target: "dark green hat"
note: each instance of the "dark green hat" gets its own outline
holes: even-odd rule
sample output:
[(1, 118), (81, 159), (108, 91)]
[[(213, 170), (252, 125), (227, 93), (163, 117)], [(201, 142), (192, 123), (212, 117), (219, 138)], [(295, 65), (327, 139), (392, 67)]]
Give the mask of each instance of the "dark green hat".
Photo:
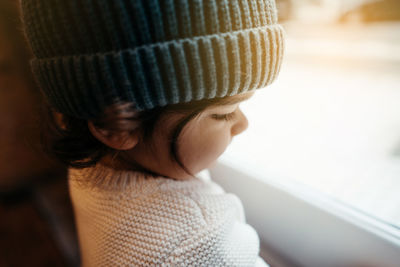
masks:
[(98, 116), (104, 108), (117, 100), (133, 102), (138, 110), (145, 110), (158, 106), (233, 95), (267, 86), (276, 78), (280, 68), (283, 52), (283, 29), (278, 23), (276, 4), (274, 0), (21, 0), (26, 33), (35, 56), (31, 63), (34, 75), (49, 102), (54, 108), (63, 113), (86, 119)]

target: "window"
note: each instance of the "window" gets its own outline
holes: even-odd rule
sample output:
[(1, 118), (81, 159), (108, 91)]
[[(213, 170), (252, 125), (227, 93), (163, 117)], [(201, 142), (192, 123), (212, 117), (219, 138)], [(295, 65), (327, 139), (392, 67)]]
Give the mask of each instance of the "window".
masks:
[[(389, 9), (378, 6), (373, 6), (377, 16), (370, 15), (370, 5), (377, 5), (376, 1), (295, 1), (280, 1), (289, 3), (291, 14), (284, 13), (289, 19), (284, 25), (287, 32), (287, 47), (284, 61), (279, 78), (271, 87), (258, 91), (252, 99), (241, 105), (250, 122), (248, 131), (236, 138), (221, 159), (221, 165), (216, 168), (213, 177), (221, 174), (218, 170), (224, 166), (231, 169), (233, 175), (238, 171), (262, 181), (271, 188), (285, 191), (287, 195), (296, 196), (291, 211), (301, 217), (302, 201), (317, 205), (321, 213), (313, 216), (329, 216), (330, 223), (342, 216), (357, 228), (335, 227), (334, 231), (352, 246), (360, 246), (359, 259), (369, 248), (363, 251), (361, 243), (365, 235), (358, 236), (356, 240), (348, 240), (342, 235), (353, 235), (366, 225), (375, 229), (369, 231), (371, 240), (382, 234), (388, 245), (383, 256), (400, 255), (400, 41), (400, 22), (391, 12), (389, 21), (382, 21)], [(313, 227), (328, 227), (319, 234), (329, 235), (329, 226), (316, 223)], [(396, 5), (395, 1), (380, 1), (381, 5)], [(245, 194), (246, 188), (235, 188)], [(307, 250), (298, 243), (297, 249)], [(224, 184), (229, 184), (222, 178), (217, 178)], [(331, 215), (321, 215), (324, 209)], [(400, 260), (400, 256), (394, 256), (390, 259)], [(253, 201), (252, 205), (264, 205)], [(239, 183), (246, 183), (244, 177)], [(285, 247), (280, 248), (285, 254)], [(277, 216), (283, 215), (275, 212)]]

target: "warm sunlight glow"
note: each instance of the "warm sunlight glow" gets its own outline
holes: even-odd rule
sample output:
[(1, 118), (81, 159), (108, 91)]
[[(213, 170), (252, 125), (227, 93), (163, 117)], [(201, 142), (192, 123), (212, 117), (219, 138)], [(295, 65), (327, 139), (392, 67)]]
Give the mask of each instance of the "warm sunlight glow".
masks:
[[(285, 61), (278, 81), (267, 90), (259, 90), (250, 102), (243, 104), (243, 110), (248, 116), (250, 122), (249, 131), (235, 141), (225, 157), (235, 157), (267, 174), (268, 178), (279, 177), (287, 177), (290, 182), (295, 182), (324, 193), (357, 209), (392, 225), (400, 226), (400, 74), (400, 21), (368, 21), (372, 18), (361, 10), (369, 10), (361, 5), (368, 1), (296, 1), (291, 10), (292, 17), (285, 22), (288, 37)], [(396, 4), (398, 2), (389, 0), (384, 2)], [(376, 12), (380, 12), (378, 7), (374, 6)], [(383, 13), (388, 7), (382, 7)], [(306, 4), (313, 2), (319, 4)]]

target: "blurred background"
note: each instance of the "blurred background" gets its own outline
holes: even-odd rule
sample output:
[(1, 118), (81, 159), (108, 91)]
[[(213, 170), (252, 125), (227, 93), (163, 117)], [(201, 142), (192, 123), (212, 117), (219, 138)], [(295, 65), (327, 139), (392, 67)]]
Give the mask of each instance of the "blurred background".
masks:
[[(400, 0), (277, 0), (281, 20), (287, 32), (287, 42), (285, 59), (278, 81), (266, 90), (260, 90), (243, 108), (251, 123), (248, 131), (235, 140), (223, 157), (227, 159), (234, 157), (242, 162), (284, 182), (323, 194), (378, 220), (394, 230), (400, 231), (400, 20)], [(39, 116), (41, 100), (29, 70), (30, 52), (24, 41), (18, 14), (17, 0), (0, 0), (0, 266), (78, 266), (79, 256), (66, 180), (66, 170), (40, 152)]]
[(17, 0), (0, 0), (0, 266), (78, 266), (79, 258), (71, 205), (69, 199), (65, 168), (47, 157), (40, 149), (40, 136), (41, 98), (30, 71), (29, 62), (31, 54), (25, 42), (19, 17)]
[(286, 54), (279, 78), (271, 87), (260, 91), (247, 103), (243, 103), (243, 109), (250, 122), (249, 130), (235, 140), (224, 156), (224, 160), (235, 158), (257, 170), (270, 179), (276, 179), (283, 183), (294, 185), (306, 192), (316, 193), (332, 199), (387, 226), (386, 230), (400, 238), (400, 0), (279, 0), (278, 4), (281, 20), (287, 32)]

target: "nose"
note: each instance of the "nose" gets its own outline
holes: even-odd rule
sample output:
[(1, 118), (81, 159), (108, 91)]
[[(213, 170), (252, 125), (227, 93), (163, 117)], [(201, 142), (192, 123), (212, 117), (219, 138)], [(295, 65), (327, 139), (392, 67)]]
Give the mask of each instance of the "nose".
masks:
[(238, 110), (238, 118), (236, 122), (232, 127), (231, 130), (231, 135), (234, 136), (238, 135), (244, 131), (248, 128), (248, 121), (246, 117), (243, 112), (239, 109)]

